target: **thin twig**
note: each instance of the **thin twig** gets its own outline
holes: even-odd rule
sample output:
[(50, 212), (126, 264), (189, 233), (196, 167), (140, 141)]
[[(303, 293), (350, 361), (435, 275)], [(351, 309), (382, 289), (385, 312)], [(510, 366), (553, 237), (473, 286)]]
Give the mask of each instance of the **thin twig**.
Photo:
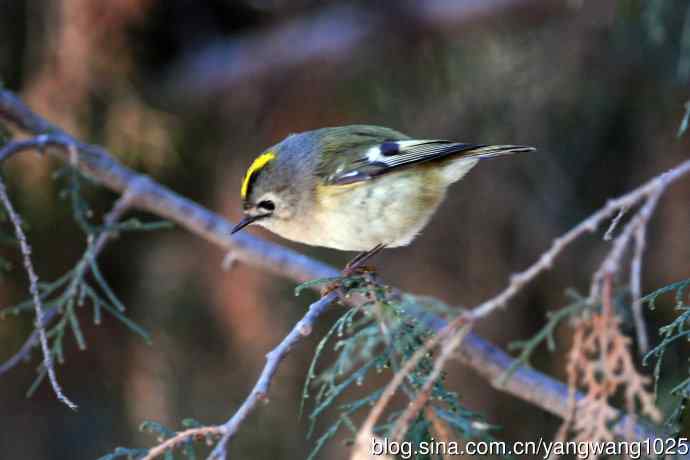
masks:
[(361, 427), (359, 432), (358, 437), (369, 436), (373, 431), (374, 427), (392, 398), (409, 373), (416, 367), (419, 362), (427, 353), (448, 336), (456, 331), (456, 327), (468, 323), (462, 316), (457, 318), (453, 322), (445, 324), (444, 327), (426, 341), (423, 346), (416, 350), (414, 354), (406, 361), (403, 366), (393, 377), (384, 390), (379, 399), (371, 410)]
[(36, 150), (42, 152), (47, 145), (41, 141), (40, 136), (36, 137), (31, 139), (18, 141), (13, 141), (6, 144), (0, 149), (0, 163), (14, 155), (24, 151)]
[(407, 432), (412, 421), (422, 409), (430, 397), (433, 390), (433, 386), (443, 370), (447, 360), (452, 356), (452, 354), (458, 347), (469, 331), (469, 326), (461, 329), (461, 333), (453, 335), (443, 343), (439, 356), (435, 359), (433, 368), (431, 373), (427, 376), (426, 380), (417, 394), (417, 397), (410, 403), (402, 414), (398, 418), (395, 425), (392, 429), (390, 438), (395, 442), (401, 442)]
[[(95, 241), (89, 241), (86, 252), (87, 255), (76, 268), (77, 271), (83, 271), (82, 276), (87, 274), (91, 267), (90, 261), (94, 262), (103, 249), (108, 240), (116, 236), (116, 232), (112, 230), (105, 230), (99, 234)], [(36, 328), (29, 336), (17, 352), (11, 357), (0, 365), (0, 376), (25, 360), (30, 356), (32, 350), (39, 342), (40, 328)], [(118, 199), (113, 207), (104, 218), (104, 225), (106, 229), (112, 227), (124, 214), (129, 208), (137, 187), (133, 187), (131, 192), (125, 194)], [(46, 329), (51, 320), (56, 317), (59, 312), (56, 307), (43, 312), (43, 325)], [(76, 285), (69, 287), (73, 295), (76, 290)], [(75, 279), (80, 278), (75, 275)]]
[(76, 411), (77, 405), (73, 402), (64, 394), (56, 376), (53, 359), (48, 344), (48, 340), (45, 328), (44, 308), (41, 300), (38, 286), (39, 280), (35, 272), (31, 258), (31, 248), (28, 243), (26, 236), (22, 228), (21, 219), (14, 209), (8, 195), (4, 181), (0, 177), (0, 199), (14, 228), (15, 234), (19, 242), (21, 251), (23, 258), (24, 267), (27, 273), (29, 281), (29, 288), (33, 301), (36, 319), (36, 327), (43, 355), (43, 366), (48, 375), (53, 390), (57, 398), (71, 409)]
[(669, 184), (664, 181), (658, 182), (654, 181), (655, 187), (645, 196), (646, 202), (626, 225), (621, 233), (614, 241), (612, 248), (602, 262), (599, 268), (595, 273), (592, 279), (592, 284), (590, 290), (590, 301), (593, 302), (599, 298), (602, 283), (607, 276), (617, 274), (620, 269), (622, 260), (638, 228), (642, 227), (646, 227), (661, 196)]
[(645, 355), (649, 348), (648, 337), (644, 320), (641, 298), (641, 281), (642, 259), (646, 243), (646, 225), (639, 226), (635, 233), (635, 249), (630, 272), (630, 286), (632, 301), (632, 309), (637, 338), (638, 349), (641, 355)]
[[(510, 281), (507, 287), (495, 296), (483, 302), (466, 314), (473, 320), (488, 316), (495, 310), (504, 306), (530, 282), (543, 272), (550, 269), (555, 259), (572, 243), (586, 233), (595, 231), (603, 221), (621, 209), (629, 208), (648, 198), (647, 205), (652, 200), (655, 204), (649, 207), (645, 206), (638, 212), (638, 216), (642, 214), (647, 222), (658, 199), (668, 186), (690, 172), (690, 160), (686, 160), (667, 172), (653, 178), (637, 188), (617, 198), (609, 200), (606, 205), (598, 210), (567, 232), (553, 241), (551, 247), (540, 256), (537, 261), (525, 270), (510, 277)], [(622, 235), (617, 238), (618, 243)]]
[[(15, 354), (0, 365), (0, 376), (21, 363), (22, 362), (28, 359), (33, 349), (39, 342), (40, 328), (36, 328), (29, 336), (20, 348)], [(44, 311), (43, 322), (44, 328), (47, 328), (51, 321), (57, 315), (58, 311), (55, 307)]]
[(146, 456), (140, 460), (152, 460), (164, 454), (168, 451), (176, 448), (185, 443), (198, 438), (206, 438), (218, 436), (222, 435), (222, 426), (203, 426), (182, 431), (177, 433), (160, 444), (149, 450)]
[[(646, 202), (628, 223), (621, 234), (615, 239), (613, 247), (593, 276), (590, 291), (590, 302), (594, 303), (599, 298), (602, 282), (608, 277), (612, 277), (620, 271), (621, 262), (627, 248), (634, 242), (634, 252), (630, 267), (630, 285), (632, 301), (631, 306), (639, 351), (643, 355), (648, 349), (648, 339), (642, 310), (641, 297), (641, 269), (642, 258), (646, 244), (646, 229), (662, 195), (670, 184), (671, 180), (654, 180), (655, 186), (646, 197)], [(669, 175), (666, 173), (662, 178)]]
[(625, 214), (629, 209), (625, 207), (619, 209), (618, 212), (611, 222), (611, 224), (604, 234), (604, 241), (611, 241), (613, 238), (613, 232), (615, 232), (618, 225)]
[(319, 300), (311, 304), (305, 316), (299, 320), (285, 338), (272, 350), (266, 356), (266, 363), (256, 384), (248, 396), (232, 417), (221, 426), (222, 437), (207, 459), (212, 460), (221, 460), (226, 458), (227, 443), (235, 435), (242, 423), (254, 409), (259, 401), (266, 399), (272, 379), (281, 362), (293, 346), (310, 334), (316, 321), (338, 297), (334, 291)]
[[(458, 357), (462, 363), (472, 369), (495, 389), (519, 398), (547, 412), (565, 419), (572, 417), (573, 406), (585, 396), (572, 385), (567, 385), (536, 370), (522, 363), (516, 363), (516, 360), (501, 349), (470, 330), (462, 341)], [(423, 324), (437, 332), (434, 337), (456, 330), (467, 322), (467, 318), (462, 314), (449, 323), (435, 315), (414, 305), (409, 305), (408, 313), (416, 317)], [(634, 429), (636, 438), (640, 440), (652, 439), (665, 435), (645, 424), (637, 422)], [(612, 429), (619, 436), (627, 436), (630, 416), (620, 412)], [(507, 380), (501, 379), (509, 370), (512, 376)]]
[(613, 239), (613, 233), (617, 227), (620, 221), (627, 211), (627, 207), (624, 207), (619, 210), (617, 215), (615, 216), (606, 232), (605, 233), (603, 239), (605, 241), (609, 241)]
[[(448, 446), (450, 446), (454, 438), (452, 434), (452, 428), (450, 428), (446, 422), (439, 417), (431, 406), (427, 406), (424, 412), (426, 419), (430, 421), (432, 437), (438, 440)], [(444, 460), (453, 460), (454, 454), (449, 452), (443, 452), (441, 459)]]
[[(469, 332), (458, 349), (460, 361), (466, 366), (472, 369), (481, 377), (488, 382), (497, 390), (516, 397), (531, 404), (547, 413), (553, 414), (564, 419), (572, 415), (569, 394), (569, 386), (560, 381), (545, 375), (538, 371), (522, 363), (518, 364), (517, 370), (505, 383), (500, 383), (500, 377), (515, 365), (515, 360), (501, 349), (487, 341), (475, 333)], [(662, 431), (657, 431), (648, 425), (638, 421), (635, 427), (635, 435), (638, 440), (652, 439), (665, 436)], [(626, 414), (619, 412), (613, 430), (618, 435), (625, 436), (630, 417)], [(582, 399), (584, 395), (572, 387), (572, 401), (576, 402)]]

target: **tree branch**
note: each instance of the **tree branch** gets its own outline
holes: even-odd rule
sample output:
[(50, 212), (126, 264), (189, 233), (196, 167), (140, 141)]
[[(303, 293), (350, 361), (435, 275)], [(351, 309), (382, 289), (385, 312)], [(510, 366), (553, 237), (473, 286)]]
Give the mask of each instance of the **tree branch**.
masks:
[[(58, 313), (58, 308), (52, 308), (44, 312), (41, 324), (42, 328), (35, 329), (29, 336), (17, 352), (10, 358), (0, 365), (0, 376), (14, 367), (29, 357), (33, 348), (38, 344), (42, 329), (46, 328)], [(113, 207), (104, 218), (104, 223), (106, 228), (110, 227), (120, 220), (130, 207), (133, 196), (137, 193), (136, 183), (132, 187), (118, 199)], [(93, 241), (89, 241), (89, 246), (86, 251), (88, 259), (82, 260), (79, 268), (86, 274), (91, 270), (91, 266), (88, 262), (95, 260), (103, 249), (108, 241), (116, 235), (116, 231), (111, 231), (105, 230)], [(0, 150), (0, 164), (3, 158), (1, 149)]]
[[(339, 270), (289, 249), (254, 237), (247, 233), (240, 233), (230, 237), (231, 224), (225, 219), (190, 200), (155, 182), (145, 175), (137, 173), (119, 163), (101, 147), (80, 142), (34, 113), (10, 91), (0, 89), (0, 117), (14, 124), (22, 130), (38, 136), (32, 141), (37, 144), (61, 147), (50, 152), (69, 161), (69, 146), (74, 146), (79, 152), (78, 167), (81, 171), (116, 192), (123, 193), (136, 181), (140, 183), (137, 195), (132, 201), (132, 206), (172, 221), (202, 238), (227, 250), (231, 250), (236, 259), (275, 274), (300, 282), (316, 278), (339, 276)], [(11, 142), (0, 151), (1, 159), (5, 150), (13, 150), (15, 142)], [(21, 150), (30, 147), (26, 142)]]
[(45, 326), (46, 322), (44, 314), (44, 308), (41, 299), (38, 286), (39, 280), (35, 272), (31, 258), (31, 250), (21, 225), (21, 220), (19, 216), (16, 212), (8, 196), (4, 182), (0, 177), (0, 199), (8, 215), (9, 219), (14, 226), (15, 234), (19, 243), (23, 259), (24, 267), (27, 273), (29, 281), (29, 288), (34, 306), (36, 319), (35, 320), (36, 328), (43, 355), (43, 366), (49, 378), (53, 390), (57, 398), (71, 409), (76, 411), (77, 405), (68, 398), (64, 393), (57, 379), (54, 367), (54, 363), (49, 346)]
[(149, 451), (145, 457), (141, 458), (141, 460), (152, 460), (159, 457), (192, 439), (199, 438), (206, 438), (218, 436), (222, 433), (222, 426), (205, 426), (203, 427), (193, 428), (182, 431), (167, 439), (163, 442), (151, 449)]
[(396, 442), (402, 442), (406, 433), (409, 429), (409, 425), (426, 404), (431, 395), (434, 385), (441, 374), (447, 361), (451, 358), (452, 354), (464, 339), (470, 328), (468, 327), (461, 329), (461, 333), (453, 335), (442, 343), (440, 355), (434, 361), (433, 369), (429, 374), (424, 383), (418, 392), (415, 398), (408, 406), (399, 417), (391, 431), (391, 439)]
[[(0, 365), (0, 376), (27, 359), (30, 355), (32, 350), (39, 342), (40, 328), (36, 328), (29, 336), (20, 348), (15, 354)], [(44, 312), (43, 319), (43, 328), (47, 327), (56, 315), (58, 313), (57, 309), (52, 308)]]
[[(640, 225), (646, 226), (660, 196), (674, 182), (690, 173), (690, 159), (678, 165), (667, 172), (653, 178), (641, 186), (617, 198), (609, 200), (606, 205), (598, 210), (567, 232), (553, 241), (551, 247), (540, 256), (538, 260), (523, 271), (512, 276), (507, 287), (495, 296), (483, 302), (469, 311), (467, 315), (473, 320), (484, 318), (505, 305), (530, 282), (543, 272), (551, 268), (554, 261), (568, 246), (584, 234), (594, 232), (604, 221), (623, 209), (628, 209), (646, 200), (646, 204), (627, 227), (628, 231), (624, 230), (622, 235), (616, 238), (610, 257), (606, 258), (600, 270), (600, 275), (595, 275), (595, 279), (599, 280), (604, 273), (613, 273), (618, 270), (622, 252), (629, 243), (633, 232)], [(596, 288), (592, 290), (591, 298), (597, 298)]]
[(225, 459), (227, 444), (236, 433), (243, 422), (253, 410), (258, 402), (266, 398), (269, 390), (272, 379), (281, 362), (294, 345), (310, 334), (316, 321), (338, 297), (334, 291), (317, 301), (311, 304), (305, 316), (299, 321), (295, 325), (285, 338), (272, 350), (266, 356), (266, 364), (261, 373), (259, 379), (247, 398), (233, 415), (221, 428), (223, 436), (209, 456), (209, 459)]
[[(23, 130), (36, 135), (51, 145), (61, 146), (74, 145), (80, 154), (76, 167), (114, 191), (122, 193), (134, 183), (138, 183), (138, 193), (132, 198), (131, 205), (175, 222), (200, 237), (233, 253), (233, 257), (251, 265), (299, 282), (311, 279), (336, 276), (340, 273), (334, 268), (276, 244), (263, 241), (248, 234), (230, 235), (231, 224), (226, 220), (150, 179), (119, 164), (101, 147), (81, 143), (35, 114), (9, 91), (0, 90), (0, 118), (13, 123)], [(568, 416), (567, 389), (563, 383), (525, 366), (520, 366), (505, 384), (498, 386), (496, 382), (511, 366), (513, 359), (501, 350), (474, 333), (469, 332), (462, 342), (460, 349), (461, 360), (499, 389), (562, 417)], [(599, 224), (617, 210), (637, 202), (656, 187), (651, 181), (630, 194), (609, 202), (606, 206), (569, 232), (554, 241), (553, 246), (532, 266), (520, 274), (512, 277), (509, 286), (495, 297), (481, 304), (463, 319), (472, 321), (483, 318), (508, 301), (531, 280), (550, 267), (555, 257), (571, 242), (584, 233), (594, 231)], [(266, 391), (281, 360), (293, 345), (310, 330), (313, 323), (335, 297), (329, 295), (312, 305), (306, 316), (299, 321), (278, 347), (267, 356), (267, 363), (254, 389), (236, 413), (223, 426), (224, 437), (214, 451), (216, 456), (225, 452), (227, 440), (232, 437)], [(417, 312), (416, 316), (423, 319), (431, 328), (440, 331), (448, 325), (443, 319), (424, 312)], [(669, 183), (690, 171), (690, 161), (682, 164), (664, 176)], [(652, 437), (655, 433), (638, 422), (635, 429), (641, 439)], [(50, 151), (68, 160), (69, 155), (65, 148)]]

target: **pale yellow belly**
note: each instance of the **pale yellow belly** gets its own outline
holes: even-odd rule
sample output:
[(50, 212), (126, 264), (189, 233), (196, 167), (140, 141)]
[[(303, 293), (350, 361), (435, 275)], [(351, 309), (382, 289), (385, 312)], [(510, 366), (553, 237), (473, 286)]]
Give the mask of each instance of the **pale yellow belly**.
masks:
[(379, 244), (395, 247), (408, 245), (424, 228), (442, 201), (448, 186), (461, 178), (476, 164), (477, 160), (464, 161), (450, 161), (443, 165), (422, 165), (383, 175), (370, 181), (341, 186), (325, 186), (318, 188), (318, 205), (309, 206), (291, 221), (267, 219), (258, 223), (285, 238), (307, 244), (351, 251), (367, 251)]
[(437, 180), (435, 171), (415, 171), (410, 170), (386, 175), (371, 181), (347, 186), (333, 187), (325, 187), (320, 190), (322, 212), (316, 214), (316, 231), (309, 235), (312, 244), (344, 250), (366, 251), (379, 244), (384, 244), (389, 247), (403, 246), (409, 244), (427, 224), (443, 199), (445, 187)]

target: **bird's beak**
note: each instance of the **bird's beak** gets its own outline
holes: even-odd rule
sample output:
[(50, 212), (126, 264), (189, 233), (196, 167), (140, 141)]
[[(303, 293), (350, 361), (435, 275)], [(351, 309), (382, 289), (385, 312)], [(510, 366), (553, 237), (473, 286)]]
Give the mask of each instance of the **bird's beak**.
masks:
[(245, 217), (231, 229), (231, 235), (241, 230), (247, 226), (255, 222), (256, 221), (269, 216), (271, 214), (259, 214), (261, 215), (249, 216)]

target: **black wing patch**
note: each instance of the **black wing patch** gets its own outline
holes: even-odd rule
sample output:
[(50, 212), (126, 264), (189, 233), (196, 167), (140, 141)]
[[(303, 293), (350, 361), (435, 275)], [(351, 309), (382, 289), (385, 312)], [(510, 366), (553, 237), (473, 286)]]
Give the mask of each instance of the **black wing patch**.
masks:
[(432, 140), (404, 140), (402, 141), (386, 141), (379, 145), (371, 148), (365, 152), (363, 157), (353, 162), (347, 170), (337, 173), (330, 177), (328, 183), (335, 185), (343, 185), (368, 180), (399, 168), (443, 158), (464, 152), (475, 151), (485, 146), (474, 144), (456, 143), (448, 141)]

